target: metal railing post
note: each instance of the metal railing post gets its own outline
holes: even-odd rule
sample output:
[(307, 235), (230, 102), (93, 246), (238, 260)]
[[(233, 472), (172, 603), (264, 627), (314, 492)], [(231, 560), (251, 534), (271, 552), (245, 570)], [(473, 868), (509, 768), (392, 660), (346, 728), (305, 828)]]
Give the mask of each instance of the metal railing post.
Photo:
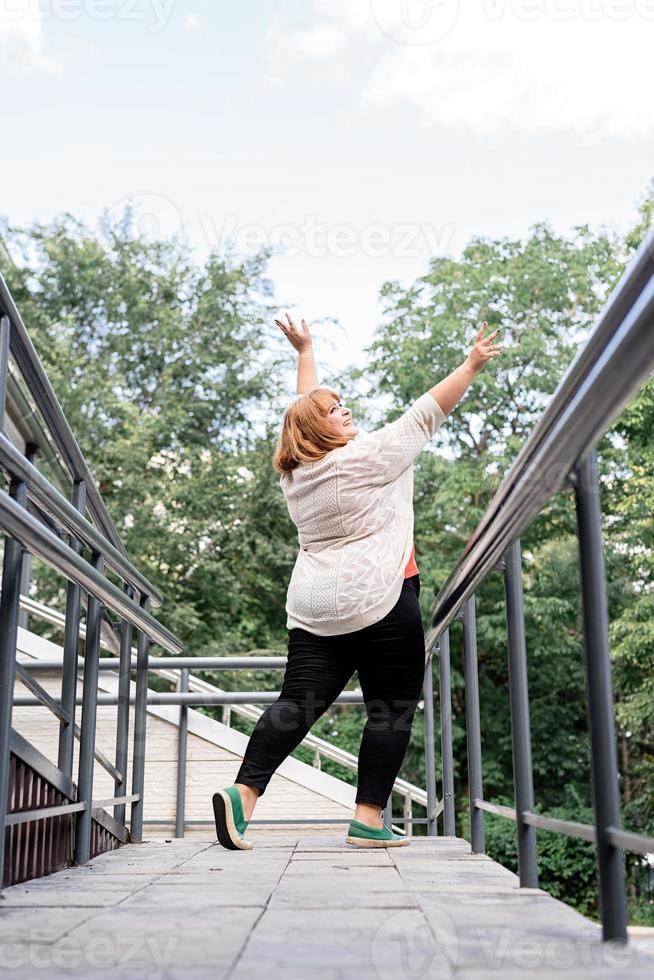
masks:
[(521, 887), (538, 888), (536, 845), (536, 832), (534, 827), (524, 822), (522, 815), (525, 811), (533, 812), (534, 798), (529, 715), (529, 704), (521, 562), (520, 540), (516, 539), (504, 555), (504, 576), (506, 603), (509, 692), (511, 720), (519, 873)]
[[(81, 590), (79, 585), (69, 580), (67, 584), (61, 687), (61, 703), (68, 716), (68, 723), (61, 721), (59, 730), (58, 767), (72, 779), (73, 769), (75, 717), (79, 647)], [(71, 492), (71, 503), (82, 515), (86, 512), (86, 486), (84, 481), (75, 481)], [(82, 555), (83, 547), (80, 541), (69, 535), (69, 545), (76, 554)]]
[[(122, 619), (120, 625), (120, 641), (117, 718), (116, 727), (116, 744), (115, 765), (123, 778), (115, 780), (115, 793), (117, 797), (126, 795), (128, 784), (127, 776), (128, 752), (131, 668), (132, 626), (126, 619)], [(124, 826), (126, 814), (125, 803), (114, 806), (114, 818)], [(129, 599), (133, 599), (134, 595), (133, 589), (128, 585), (124, 585), (123, 590)]]
[[(187, 760), (188, 706), (183, 704), (179, 710), (178, 746), (177, 786), (176, 805), (175, 838), (183, 838), (185, 829), (185, 801)], [(180, 672), (178, 689), (182, 693), (188, 692), (189, 686), (189, 668), (182, 668)]]
[[(32, 554), (24, 549), (21, 573), (21, 578), (20, 591), (21, 595), (28, 596), (30, 587), (32, 564)], [(25, 449), (25, 456), (29, 463), (34, 464), (35, 459), (38, 447), (32, 442), (27, 442)], [(29, 623), (29, 614), (27, 610), (19, 608), (18, 626), (27, 630)]]
[[(6, 537), (4, 544), (4, 555), (2, 573), (2, 593), (0, 601), (0, 888), (3, 880), (5, 837), (5, 825), (8, 803), (12, 709), (14, 696), (15, 671), (20, 593), (20, 585), (23, 548), (19, 541)], [(23, 507), (27, 504), (25, 483), (12, 481), (10, 493)]]
[(385, 807), (382, 812), (382, 816), (383, 822), (389, 829), (392, 825), (392, 790)]
[[(102, 614), (102, 602), (89, 592), (87, 606), (82, 705), (80, 728), (77, 801), (86, 803), (85, 809), (79, 812), (76, 817), (74, 852), (74, 862), (79, 865), (86, 864), (90, 859), (92, 828), (92, 800), (95, 752), (99, 667)], [(92, 555), (91, 564), (97, 571), (102, 572), (104, 567), (104, 558), (97, 553)]]
[(449, 629), (445, 629), (438, 640), (439, 658), (439, 691), (442, 765), (443, 828), (443, 835), (448, 836), (455, 836), (455, 808), (454, 799), (452, 717), (451, 694), (450, 652)]
[(413, 836), (413, 823), (411, 822), (413, 815), (413, 803), (411, 795), (407, 793), (404, 797), (403, 815), (405, 819), (404, 826), (403, 824), (407, 836)]
[(430, 654), (426, 664), (423, 686), (424, 714), (424, 737), (427, 801), (427, 836), (438, 836), (437, 817), (433, 815), (437, 805), (435, 754), (433, 672), (433, 659)]
[[(0, 888), (4, 879), (5, 826), (8, 802), (12, 711), (14, 692), (17, 634), (19, 615), (20, 590), (23, 548), (20, 542), (6, 536), (4, 544), (4, 553), (2, 575), (2, 594), (0, 600)], [(0, 426), (4, 430), (10, 329), (8, 317), (1, 317), (0, 322)], [(27, 499), (25, 482), (11, 479), (10, 494), (22, 507), (26, 506)]]
[(469, 802), (472, 853), (485, 853), (484, 812), (474, 804), (476, 799), (483, 799), (480, 715), (475, 605), (474, 593), (466, 601), (463, 607), (464, 664), (465, 676), (465, 703), (467, 746)]
[[(133, 843), (142, 843), (143, 825), (143, 805), (145, 762), (145, 750), (147, 723), (148, 666), (150, 638), (142, 629), (137, 632), (137, 656), (133, 743), (132, 794), (138, 794), (139, 798), (131, 804), (130, 823), (130, 838)], [(150, 607), (150, 597), (142, 595), (140, 601), (140, 607), (149, 613)]]
[(584, 638), (584, 653), (588, 699), (588, 720), (590, 739), (593, 797), (595, 817), (600, 900), (604, 939), (627, 940), (627, 918), (625, 876), (622, 849), (613, 845), (607, 837), (607, 828), (620, 828), (620, 811), (617, 758), (608, 631), (608, 619), (596, 450), (593, 448), (579, 460), (575, 467), (575, 497), (580, 559)]

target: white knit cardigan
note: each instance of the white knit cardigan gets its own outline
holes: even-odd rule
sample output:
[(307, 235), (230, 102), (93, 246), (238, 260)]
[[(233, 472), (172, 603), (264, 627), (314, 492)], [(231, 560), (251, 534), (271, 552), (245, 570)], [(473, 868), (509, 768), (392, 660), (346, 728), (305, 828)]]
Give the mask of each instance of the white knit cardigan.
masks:
[(297, 528), (300, 548), (287, 590), (287, 628), (300, 627), (321, 636), (349, 633), (379, 621), (394, 607), (401, 593), (405, 571), (413, 546), (413, 462), (446, 418), (436, 399), (427, 392), (418, 398), (401, 417), (371, 433), (359, 432), (346, 445), (329, 451), (321, 460), (299, 464), (294, 470), (279, 477), (291, 519)]

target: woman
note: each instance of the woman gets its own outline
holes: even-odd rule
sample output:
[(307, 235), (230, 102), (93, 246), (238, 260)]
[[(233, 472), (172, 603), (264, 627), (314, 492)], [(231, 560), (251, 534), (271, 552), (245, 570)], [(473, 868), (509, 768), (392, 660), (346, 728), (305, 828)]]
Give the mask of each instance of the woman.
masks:
[(262, 713), (252, 733), (234, 784), (212, 796), (218, 841), (229, 849), (250, 849), (253, 845), (243, 837), (256, 803), (277, 767), (299, 744), (357, 671), (367, 714), (359, 752), (355, 816), (349, 825), (346, 842), (363, 848), (409, 845), (410, 837), (396, 835), (384, 825), (381, 816), (406, 753), (415, 709), (422, 690), (425, 666), (424, 636), (419, 601), (420, 583), (413, 545), (413, 463), (486, 362), (501, 352), (503, 345), (492, 344), (500, 329), (486, 336), (484, 321), (464, 362), (443, 380), (419, 397), (400, 418), (370, 433), (360, 432), (336, 390), (319, 386), (308, 325), (302, 320), (300, 330), (287, 313), (287, 322), (275, 321), (298, 353), (297, 399), (285, 412), (273, 463), (301, 544), (287, 592), (288, 659), (279, 698)]

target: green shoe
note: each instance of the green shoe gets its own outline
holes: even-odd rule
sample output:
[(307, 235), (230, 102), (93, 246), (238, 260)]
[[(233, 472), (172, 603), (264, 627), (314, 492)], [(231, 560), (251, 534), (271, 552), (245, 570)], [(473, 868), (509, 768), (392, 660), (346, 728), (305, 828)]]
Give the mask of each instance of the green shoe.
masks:
[(244, 818), (239, 790), (233, 785), (215, 793), (212, 798), (217, 837), (221, 845), (229, 849), (253, 849), (253, 844), (243, 839), (243, 835), (249, 823)]
[(372, 827), (354, 818), (350, 823), (345, 842), (361, 847), (389, 847), (404, 846), (410, 844), (410, 838), (395, 834), (385, 826), (378, 828)]

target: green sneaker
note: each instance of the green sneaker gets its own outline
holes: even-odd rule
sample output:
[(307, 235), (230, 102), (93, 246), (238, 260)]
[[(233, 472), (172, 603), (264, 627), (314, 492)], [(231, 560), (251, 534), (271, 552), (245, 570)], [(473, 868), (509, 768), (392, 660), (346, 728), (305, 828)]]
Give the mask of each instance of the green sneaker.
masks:
[(244, 818), (240, 794), (238, 789), (233, 785), (215, 793), (212, 798), (217, 837), (221, 845), (229, 849), (253, 849), (253, 844), (243, 839), (243, 835), (249, 823)]
[(355, 819), (350, 822), (345, 842), (361, 847), (388, 847), (405, 846), (411, 843), (410, 838), (395, 834), (385, 826), (378, 828), (373, 827)]

